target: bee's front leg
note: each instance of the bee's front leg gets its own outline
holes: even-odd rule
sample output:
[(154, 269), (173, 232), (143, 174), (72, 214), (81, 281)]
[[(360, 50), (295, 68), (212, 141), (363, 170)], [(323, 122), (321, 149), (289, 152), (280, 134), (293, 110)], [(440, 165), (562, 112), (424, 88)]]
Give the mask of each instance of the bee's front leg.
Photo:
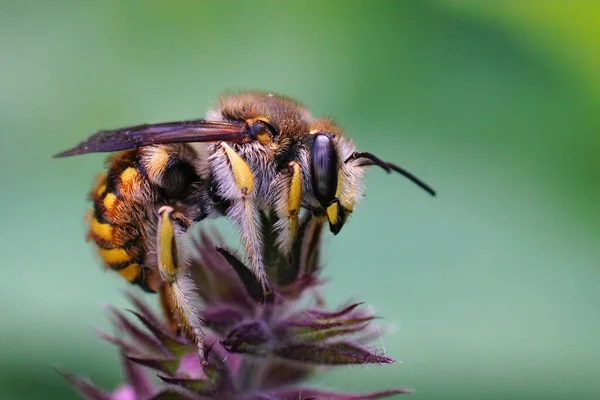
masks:
[(185, 233), (191, 222), (187, 217), (168, 206), (162, 206), (158, 212), (159, 216), (156, 234), (156, 244), (159, 275), (167, 284), (165, 289), (170, 300), (172, 308), (176, 311), (178, 319), (186, 333), (194, 339), (197, 345), (201, 364), (206, 365), (203, 342), (204, 336), (200, 311), (197, 306), (201, 302), (192, 300), (198, 297), (197, 287), (189, 273), (189, 261), (187, 253), (188, 245)]
[(230, 218), (239, 231), (242, 243), (248, 256), (254, 274), (261, 284), (265, 293), (270, 292), (268, 279), (262, 259), (262, 242), (259, 229), (259, 219), (256, 205), (254, 201), (254, 175), (248, 165), (234, 149), (225, 142), (221, 142), (216, 145), (216, 150), (209, 160), (214, 180), (217, 184), (217, 191), (219, 196), (229, 201), (230, 205), (226, 211), (226, 216)]

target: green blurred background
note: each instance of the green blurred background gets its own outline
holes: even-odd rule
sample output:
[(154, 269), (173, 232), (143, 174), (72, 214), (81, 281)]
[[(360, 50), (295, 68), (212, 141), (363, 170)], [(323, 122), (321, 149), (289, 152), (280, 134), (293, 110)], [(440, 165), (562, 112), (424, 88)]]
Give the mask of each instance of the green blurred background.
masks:
[(223, 90), (265, 89), (300, 99), (317, 114), (332, 114), (362, 148), (408, 168), (439, 190), (439, 198), (432, 199), (400, 177), (374, 170), (368, 174), (367, 196), (339, 237), (327, 236), (328, 299), (336, 305), (350, 298), (367, 301), (397, 329), (382, 341), (386, 353), (404, 362), (389, 366), (345, 369), (317, 378), (314, 383), (358, 392), (394, 386), (413, 387), (416, 399), (600, 399), (600, 303), (599, 234), (600, 22), (600, 1), (520, 1), (397, 1), (349, 2), (86, 1), (0, 1), (0, 250), (3, 258), (0, 285), (0, 399), (79, 398), (49, 366), (58, 365), (90, 377), (105, 388), (115, 387), (121, 375), (116, 350), (95, 337), (91, 326), (108, 327), (103, 302), (126, 306), (118, 290), (126, 286), (118, 276), (102, 271), (91, 247), (83, 242), (86, 195), (95, 173), (102, 169), (102, 155), (60, 160), (49, 158), (99, 129), (138, 123), (200, 117)]

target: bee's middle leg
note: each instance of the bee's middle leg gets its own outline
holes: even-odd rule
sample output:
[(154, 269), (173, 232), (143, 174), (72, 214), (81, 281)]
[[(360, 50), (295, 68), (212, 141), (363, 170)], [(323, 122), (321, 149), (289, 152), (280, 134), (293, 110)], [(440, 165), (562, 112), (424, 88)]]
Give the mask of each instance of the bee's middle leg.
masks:
[(225, 142), (220, 142), (210, 161), (213, 178), (217, 184), (217, 192), (220, 197), (228, 200), (230, 204), (225, 213), (232, 221), (240, 233), (241, 240), (251, 264), (251, 269), (262, 286), (265, 293), (270, 292), (268, 279), (262, 257), (262, 240), (259, 227), (259, 218), (253, 190), (255, 185), (253, 173), (248, 165), (234, 149)]
[(300, 162), (296, 161), (291, 161), (288, 166), (280, 171), (271, 187), (270, 197), (275, 205), (275, 212), (278, 218), (274, 228), (278, 231), (277, 240), (277, 244), (282, 254), (287, 255), (290, 253), (294, 242), (296, 238), (299, 224), (299, 215), (302, 204), (302, 171)]

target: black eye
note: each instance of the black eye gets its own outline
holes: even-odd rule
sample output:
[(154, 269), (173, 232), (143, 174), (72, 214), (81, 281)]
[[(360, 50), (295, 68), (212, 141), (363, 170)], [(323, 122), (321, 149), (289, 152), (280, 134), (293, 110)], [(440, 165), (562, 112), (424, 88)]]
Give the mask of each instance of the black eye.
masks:
[(334, 201), (338, 182), (338, 156), (333, 143), (329, 136), (322, 134), (316, 134), (312, 146), (312, 184), (314, 193), (316, 198), (325, 209)]

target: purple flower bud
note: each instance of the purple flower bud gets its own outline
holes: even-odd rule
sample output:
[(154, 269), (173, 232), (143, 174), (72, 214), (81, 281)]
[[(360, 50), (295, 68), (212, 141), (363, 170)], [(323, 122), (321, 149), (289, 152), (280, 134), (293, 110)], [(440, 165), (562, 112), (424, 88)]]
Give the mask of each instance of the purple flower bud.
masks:
[[(188, 269), (191, 291), (184, 284), (177, 288), (180, 303), (186, 308), (187, 315), (176, 309), (167, 309), (164, 318), (153, 312), (151, 307), (137, 297), (127, 294), (135, 309), (129, 318), (115, 308), (109, 308), (110, 317), (119, 334), (115, 336), (99, 331), (100, 337), (118, 347), (122, 355), (125, 383), (111, 394), (101, 390), (88, 381), (62, 371), (63, 375), (85, 398), (99, 400), (157, 399), (191, 399), (297, 400), (302, 399), (367, 400), (411, 392), (405, 389), (395, 389), (368, 394), (346, 394), (298, 387), (319, 368), (341, 365), (389, 364), (394, 360), (368, 348), (375, 332), (379, 332), (371, 312), (360, 303), (353, 303), (334, 310), (326, 309), (320, 292), (324, 284), (318, 275), (322, 267), (319, 257), (323, 219), (309, 216), (303, 220), (290, 253), (281, 254), (273, 226), (276, 222), (273, 217), (261, 214), (261, 230), (264, 240), (262, 257), (267, 268), (271, 292), (267, 292), (240, 258), (222, 247), (223, 241), (215, 234), (201, 233), (196, 245), (196, 253)], [(174, 330), (173, 314), (181, 327)], [(308, 298), (317, 306), (304, 307)], [(158, 384), (149, 378), (158, 372)], [(190, 322), (190, 315), (197, 320)]]

